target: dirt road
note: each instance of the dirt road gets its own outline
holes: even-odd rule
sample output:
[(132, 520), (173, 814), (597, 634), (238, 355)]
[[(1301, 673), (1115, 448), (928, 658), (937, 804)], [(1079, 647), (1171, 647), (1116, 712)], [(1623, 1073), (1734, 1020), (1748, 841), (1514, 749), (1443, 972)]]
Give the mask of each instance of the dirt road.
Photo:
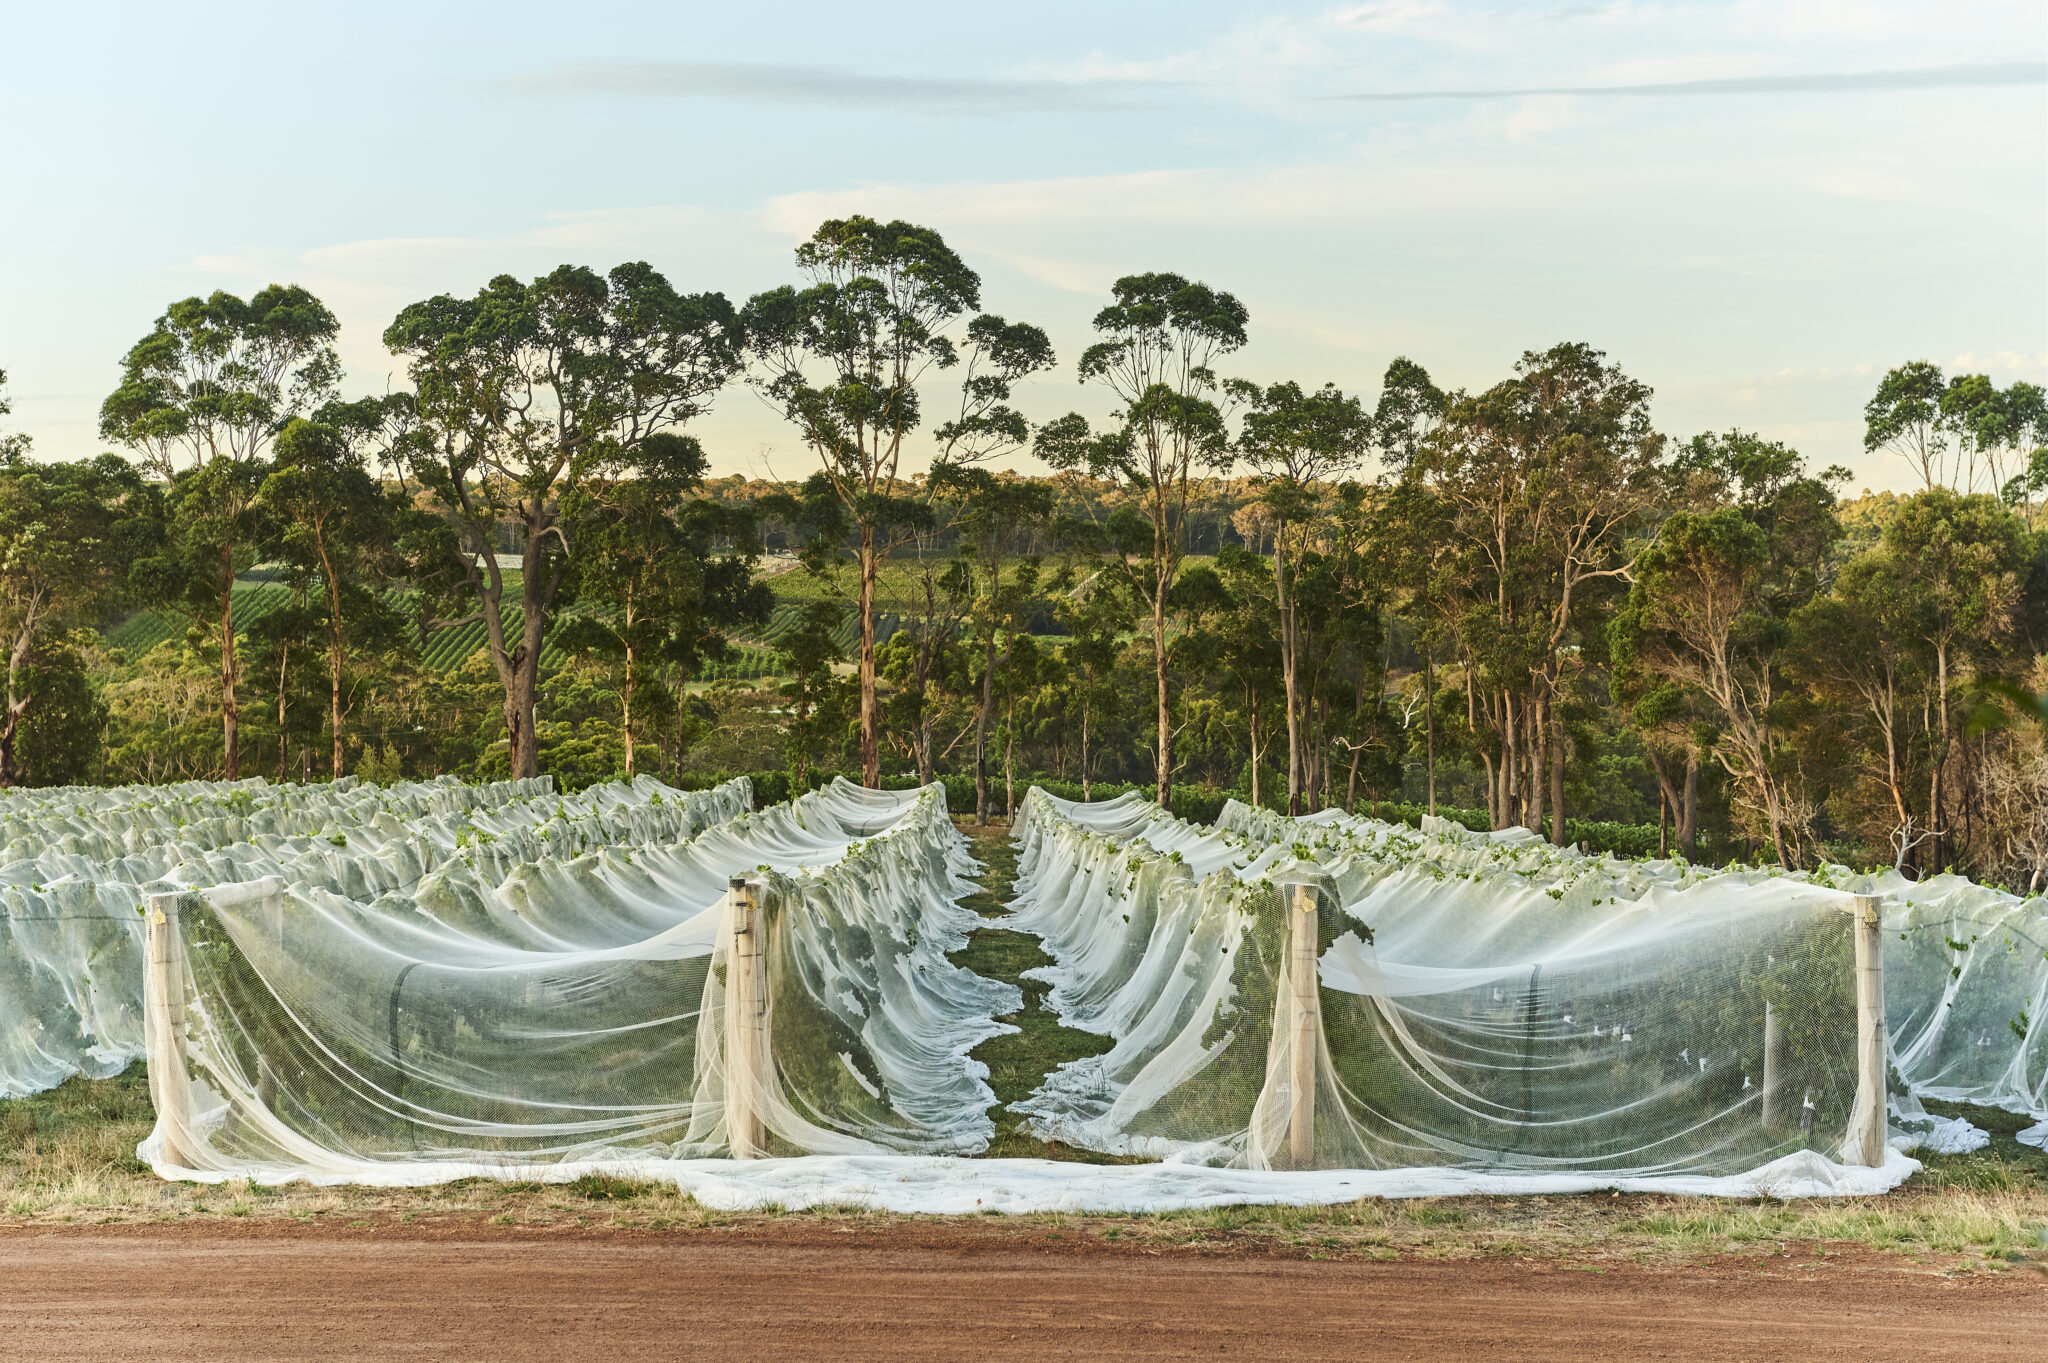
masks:
[(0, 1234), (0, 1357), (9, 1360), (459, 1360), (463, 1363), (704, 1358), (902, 1360), (1161, 1358), (1447, 1360), (1826, 1360), (2036, 1359), (2048, 1330), (2048, 1277), (2026, 1272), (1949, 1277), (1890, 1258), (1809, 1268), (1787, 1260), (1595, 1271), (1530, 1260), (1339, 1262), (1073, 1248), (937, 1225), (859, 1236), (802, 1230), (758, 1238), (531, 1237), (475, 1226), (437, 1233), (381, 1227), (374, 1235), (157, 1228)]

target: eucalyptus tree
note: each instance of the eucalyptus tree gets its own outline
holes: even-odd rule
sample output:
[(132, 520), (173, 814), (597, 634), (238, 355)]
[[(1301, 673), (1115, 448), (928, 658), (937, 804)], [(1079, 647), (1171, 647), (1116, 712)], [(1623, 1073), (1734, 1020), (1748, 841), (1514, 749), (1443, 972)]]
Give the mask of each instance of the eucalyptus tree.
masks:
[(999, 477), (979, 468), (961, 468), (933, 476), (943, 491), (960, 496), (963, 505), (954, 519), (964, 559), (971, 565), (974, 579), (970, 618), (976, 635), (981, 661), (974, 720), (974, 757), (977, 823), (986, 825), (989, 813), (988, 778), (988, 735), (994, 712), (997, 670), (1008, 663), (1017, 638), (1023, 633), (1032, 609), (1038, 602), (1036, 559), (1027, 559), (1025, 572), (1005, 581), (1006, 568), (1031, 533), (1049, 525), (1054, 511), (1054, 491), (1044, 483), (1009, 477)]
[(112, 454), (77, 463), (37, 463), (25, 457), (26, 441), (0, 456), (0, 647), (5, 649), (5, 694), (0, 716), (0, 788), (32, 780), (46, 784), (51, 773), (30, 770), (21, 759), (19, 741), (24, 723), (51, 705), (59, 688), (50, 684), (65, 668), (68, 630), (98, 621), (127, 592), (129, 563), (161, 534), (160, 499), (132, 465)]
[(1068, 638), (1056, 654), (1070, 713), (1078, 717), (1077, 753), (1083, 800), (1091, 799), (1094, 763), (1099, 754), (1101, 729), (1117, 717), (1115, 675), (1124, 650), (1122, 635), (1132, 622), (1129, 603), (1120, 595), (1121, 583), (1098, 572), (1076, 583), (1071, 565), (1062, 565), (1047, 584), (1055, 619)]
[(1476, 396), (1458, 395), (1410, 466), (1451, 513), (1472, 728), (1492, 728), (1500, 766), (1487, 754), (1495, 820), (1540, 825), (1548, 798), (1554, 841), (1565, 841), (1564, 792), (1565, 736), (1559, 704), (1568, 671), (1579, 666), (1573, 638), (1592, 595), (1619, 584), (1665, 490), (1663, 441), (1650, 426), (1649, 390), (1588, 345), (1569, 343), (1523, 355), (1513, 377)]
[(964, 726), (944, 751), (937, 747), (937, 727), (947, 696), (960, 696), (968, 690), (968, 658), (960, 635), (973, 609), (973, 582), (969, 564), (956, 556), (944, 554), (927, 540), (907, 564), (904, 611), (888, 639), (877, 648), (877, 673), (892, 684), (893, 692), (881, 706), (886, 729), (903, 754), (913, 762), (921, 785), (932, 781), (936, 760), (947, 755), (967, 732)]
[(1137, 509), (1130, 515), (1111, 514), (1101, 526), (1110, 566), (1148, 612), (1154, 675), (1156, 797), (1163, 805), (1170, 800), (1173, 768), (1173, 696), (1170, 679), (1170, 606), (1186, 552), (1186, 521), (1191, 491), (1199, 474), (1226, 470), (1232, 457), (1223, 403), (1230, 397), (1213, 370), (1213, 361), (1244, 346), (1249, 312), (1234, 296), (1175, 274), (1156, 272), (1123, 277), (1113, 285), (1113, 300), (1092, 323), (1102, 339), (1085, 349), (1079, 364), (1080, 380), (1101, 385), (1113, 400), (1108, 425), (1098, 434), (1078, 412), (1059, 418), (1039, 432), (1037, 451), (1056, 470), (1111, 482), (1127, 493)]
[(1652, 693), (1659, 677), (1699, 696), (1716, 720), (1711, 754), (1728, 774), (1783, 865), (1796, 861), (1806, 822), (1796, 791), (1788, 787), (1789, 736), (1781, 719), (1793, 613), (1815, 595), (1825, 551), (1841, 533), (1830, 485), (1845, 474), (1836, 468), (1811, 477), (1795, 450), (1750, 434), (1733, 431), (1721, 436), (1703, 435), (1687, 446), (1679, 465), (1695, 482), (1694, 503), (1669, 515), (1632, 565), (1630, 595), (1608, 630), (1618, 690)]
[(1933, 751), (1929, 764), (1930, 863), (1940, 865), (1955, 842), (1948, 815), (1948, 770), (1956, 739), (1957, 688), (1969, 670), (1994, 675), (2001, 645), (2014, 624), (2029, 547), (2025, 525), (1995, 498), (1984, 494), (1961, 496), (1937, 487), (1902, 502), (1884, 527), (1882, 544), (1902, 578), (1902, 587), (1920, 602), (1919, 626), (1912, 637), (1930, 671)]
[(1386, 369), (1373, 417), (1375, 441), (1392, 480), (1370, 508), (1367, 538), (1381, 559), (1381, 569), (1400, 606), (1409, 617), (1423, 662), (1425, 802), (1431, 816), (1437, 811), (1438, 706), (1436, 669), (1440, 647), (1455, 634), (1457, 593), (1446, 589), (1455, 547), (1451, 534), (1452, 508), (1430, 485), (1418, 460), (1447, 411), (1449, 400), (1423, 367), (1404, 357), (1396, 357)]
[[(513, 777), (533, 776), (539, 767), (534, 712), (541, 654), (569, 566), (572, 545), (561, 515), (563, 500), (597, 479), (628, 480), (648, 462), (666, 458), (658, 441), (697, 416), (743, 363), (737, 314), (721, 293), (679, 294), (662, 274), (643, 262), (622, 264), (606, 275), (568, 264), (529, 282), (499, 275), (470, 299), (443, 295), (405, 307), (384, 334), (385, 345), (408, 360), (420, 421), (403, 446), (408, 470), (459, 531), (447, 565), (453, 576), (452, 596), (471, 608), (459, 617), (433, 622), (438, 629), (481, 620), (491, 663), (501, 686)], [(506, 521), (517, 527), (519, 568), (515, 584), (498, 560), (497, 531)], [(515, 594), (521, 610), (516, 637), (508, 630), (502, 607)]]
[[(276, 438), (276, 464), (260, 488), (259, 499), (277, 521), (279, 555), (301, 584), (317, 584), (322, 606), (308, 612), (307, 621), (320, 636), (326, 657), (330, 775), (339, 779), (346, 768), (347, 669), (351, 652), (390, 647), (399, 636), (399, 615), (386, 589), (397, 577), (404, 510), (375, 475), (361, 409), (348, 405), (321, 410), (322, 420), (293, 419)], [(287, 623), (285, 615), (275, 612), (275, 628)]]
[(2048, 419), (2048, 395), (2040, 386), (2018, 380), (2001, 391), (1984, 375), (1960, 375), (1951, 380), (1942, 396), (1941, 412), (1954, 440), (1968, 450), (1971, 459), (1962, 491), (1976, 490), (1977, 465), (1981, 464), (1986, 490), (1998, 496), (2033, 524), (2035, 508), (2031, 504), (2048, 484)]
[(880, 716), (877, 689), (875, 582), (884, 561), (932, 527), (932, 481), (915, 487), (904, 464), (911, 437), (926, 424), (924, 384), (942, 370), (963, 370), (955, 414), (935, 427), (931, 471), (974, 464), (1022, 446), (1030, 428), (1009, 403), (1015, 382), (1053, 363), (1052, 346), (1039, 328), (978, 313), (981, 280), (934, 230), (902, 221), (884, 223), (859, 215), (825, 221), (795, 252), (802, 283), (760, 293), (748, 302), (743, 317), (756, 386), (796, 429), (849, 518), (856, 561), (861, 770), (866, 785), (880, 784)]
[(707, 460), (695, 439), (664, 432), (643, 442), (636, 477), (616, 482), (591, 480), (564, 498), (563, 523), (580, 550), (572, 563), (561, 643), (609, 662), (618, 668), (624, 772), (629, 779), (637, 772), (637, 731), (647, 710), (672, 696), (642, 693), (660, 687), (664, 672), (679, 683), (729, 652), (728, 629), (766, 624), (773, 601), (770, 586), (752, 580), (760, 543), (752, 514), (688, 495), (700, 485)]
[(1932, 488), (1947, 481), (1948, 430), (1940, 409), (1946, 386), (1940, 367), (1928, 361), (1913, 361), (1886, 372), (1865, 408), (1865, 453), (1889, 452), (1906, 460), (1912, 471), (1922, 478), (1924, 488)]
[(1290, 534), (1314, 518), (1325, 497), (1321, 485), (1357, 469), (1373, 446), (1377, 425), (1356, 396), (1344, 393), (1332, 383), (1308, 393), (1292, 380), (1262, 388), (1243, 381), (1232, 381), (1227, 387), (1244, 407), (1237, 447), (1238, 455), (1269, 479), (1260, 497), (1273, 516), (1272, 559), (1288, 751), (1287, 812), (1299, 816), (1306, 772), (1302, 738), (1307, 718), (1300, 680), (1301, 648), (1289, 561)]
[(157, 478), (174, 484), (176, 552), (157, 557), (149, 574), (163, 602), (218, 630), (224, 776), (236, 779), (240, 763), (233, 589), (237, 574), (253, 562), (252, 541), (261, 524), (253, 509), (270, 445), (293, 417), (308, 413), (333, 395), (341, 368), (335, 346), (339, 323), (319, 299), (297, 285), (272, 285), (244, 300), (225, 292), (175, 301), (124, 358), (121, 384), (101, 405), (100, 434), (134, 451)]
[(843, 599), (828, 596), (812, 598), (796, 605), (788, 628), (776, 637), (776, 644), (786, 660), (788, 676), (779, 689), (785, 705), (784, 747), (793, 780), (792, 793), (809, 791), (809, 772), (829, 734), (844, 734), (846, 719), (843, 690), (832, 668), (845, 657), (840, 637), (847, 613)]
[(1823, 703), (1825, 714), (1842, 722), (1855, 740), (1864, 772), (1885, 792), (1882, 831), (1893, 845), (1895, 865), (1902, 868), (1917, 846), (1932, 839), (1937, 824), (1925, 817), (1909, 787), (1931, 736), (1930, 677), (1913, 642), (1927, 633), (1927, 600), (1910, 587), (1911, 571), (1881, 544), (1841, 565), (1829, 590), (1792, 612), (1791, 675)]

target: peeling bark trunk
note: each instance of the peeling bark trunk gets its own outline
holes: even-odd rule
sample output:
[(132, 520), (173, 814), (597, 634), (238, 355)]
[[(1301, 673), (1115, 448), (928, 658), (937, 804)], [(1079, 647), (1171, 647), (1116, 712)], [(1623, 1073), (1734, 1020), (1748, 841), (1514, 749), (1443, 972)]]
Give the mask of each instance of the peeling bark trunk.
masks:
[(220, 673), (224, 746), (224, 779), (231, 781), (238, 779), (240, 754), (239, 741), (239, 715), (236, 691), (236, 668), (232, 592), (234, 577), (232, 549), (223, 552), (223, 566), (226, 584), (222, 593), (220, 622), (221, 636), (220, 654), (221, 658)]
[(859, 583), (858, 604), (860, 627), (858, 670), (860, 693), (860, 756), (863, 786), (879, 790), (880, 779), (879, 740), (880, 721), (877, 690), (876, 635), (874, 613), (875, 584), (880, 561), (873, 526), (863, 526), (858, 556)]

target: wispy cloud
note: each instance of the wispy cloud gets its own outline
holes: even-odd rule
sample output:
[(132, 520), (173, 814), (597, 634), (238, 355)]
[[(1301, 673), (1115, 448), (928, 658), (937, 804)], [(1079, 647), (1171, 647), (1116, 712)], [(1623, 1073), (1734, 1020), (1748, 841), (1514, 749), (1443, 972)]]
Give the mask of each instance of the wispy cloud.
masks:
[(2004, 62), (2000, 63), (1963, 63), (1930, 67), (1839, 73), (1808, 73), (1715, 78), (1635, 84), (1470, 88), (1342, 93), (1319, 97), (1331, 101), (1378, 102), (1441, 100), (1478, 100), (1548, 96), (1612, 97), (1707, 96), (1912, 90), (1937, 88), (2018, 86), (2048, 84), (2048, 62)]
[(830, 107), (910, 113), (960, 115), (1084, 111), (1131, 107), (1143, 101), (1143, 94), (1090, 81), (1003, 77), (951, 77), (886, 74), (848, 67), (773, 63), (672, 61), (578, 63), (500, 82), (508, 92), (531, 95), (569, 95), (586, 94), (705, 99), (785, 107)]

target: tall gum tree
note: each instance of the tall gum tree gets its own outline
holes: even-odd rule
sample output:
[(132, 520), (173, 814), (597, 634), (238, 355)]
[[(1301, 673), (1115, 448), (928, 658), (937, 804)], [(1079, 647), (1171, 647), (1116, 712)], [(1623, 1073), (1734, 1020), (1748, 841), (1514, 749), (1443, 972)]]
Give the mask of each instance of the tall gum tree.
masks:
[(757, 389), (796, 428), (848, 519), (856, 562), (860, 757), (863, 783), (879, 786), (881, 714), (877, 694), (875, 589), (880, 568), (892, 554), (930, 530), (933, 479), (914, 486), (904, 465), (909, 439), (926, 421), (920, 386), (941, 370), (964, 367), (957, 414), (938, 426), (929, 471), (966, 466), (1022, 446), (1029, 428), (1007, 402), (1014, 382), (1053, 363), (1051, 345), (1039, 328), (989, 315), (973, 316), (958, 340), (948, 331), (980, 308), (980, 279), (934, 230), (902, 221), (882, 222), (859, 215), (826, 221), (795, 252), (802, 283), (760, 293), (748, 302), (743, 318)]
[(1287, 812), (1300, 815), (1305, 768), (1302, 736), (1306, 721), (1300, 680), (1301, 650), (1289, 556), (1290, 536), (1315, 514), (1320, 501), (1317, 485), (1356, 469), (1374, 444), (1375, 424), (1356, 396), (1345, 394), (1332, 383), (1310, 392), (1291, 380), (1264, 388), (1234, 380), (1228, 387), (1244, 407), (1237, 447), (1239, 456), (1269, 479), (1260, 497), (1273, 516), (1272, 566), (1280, 631), (1280, 646), (1289, 761)]
[(1458, 632), (1466, 655), (1471, 726), (1492, 728), (1497, 753), (1485, 754), (1496, 824), (1520, 822), (1539, 829), (1548, 803), (1554, 842), (1565, 842), (1564, 771), (1566, 758), (1562, 706), (1567, 676), (1579, 665), (1574, 635), (1596, 594), (1619, 585), (1665, 491), (1660, 469), (1665, 444), (1650, 426), (1649, 390), (1582, 342), (1524, 354), (1513, 377), (1475, 396), (1457, 395), (1410, 467), (1450, 509), (1463, 599)]
[(1683, 505), (1667, 517), (1633, 564), (1628, 599), (1608, 630), (1618, 692), (1649, 691), (1658, 677), (1700, 696), (1718, 722), (1708, 750), (1735, 784), (1741, 800), (1759, 821), (1781, 865), (1795, 865), (1806, 829), (1786, 774), (1790, 737), (1779, 713), (1787, 678), (1793, 612), (1812, 599), (1826, 550), (1841, 533), (1829, 484), (1845, 474), (1832, 468), (1818, 478), (1808, 476), (1796, 451), (1745, 432), (1696, 438), (1677, 462), (1677, 475), (1690, 483)]
[(572, 565), (573, 600), (565, 618), (561, 643), (609, 662), (618, 670), (624, 773), (630, 779), (639, 769), (637, 750), (648, 712), (677, 698), (663, 684), (693, 677), (705, 662), (722, 659), (729, 651), (726, 628), (766, 623), (773, 602), (771, 588), (753, 580), (760, 542), (751, 511), (696, 496), (707, 461), (697, 440), (665, 432), (644, 441), (635, 479), (584, 485), (564, 500), (564, 521), (579, 551)]
[(1223, 402), (1227, 396), (1211, 365), (1246, 344), (1249, 311), (1232, 295), (1168, 272), (1124, 276), (1112, 286), (1113, 302), (1098, 313), (1092, 325), (1103, 338), (1086, 349), (1079, 363), (1079, 381), (1104, 387), (1114, 400), (1107, 430), (1093, 433), (1085, 416), (1073, 412), (1045, 426), (1036, 442), (1039, 455), (1056, 470), (1112, 481), (1133, 497), (1143, 527), (1106, 525), (1112, 547), (1109, 563), (1148, 615), (1155, 688), (1154, 752), (1156, 797), (1163, 806), (1170, 801), (1174, 734), (1170, 660), (1172, 598), (1186, 553), (1188, 500), (1199, 473), (1226, 471), (1232, 459)]
[[(630, 477), (646, 455), (647, 442), (694, 419), (743, 364), (738, 317), (722, 293), (680, 294), (652, 266), (636, 261), (604, 274), (569, 264), (527, 283), (508, 275), (496, 277), (471, 299), (441, 295), (404, 308), (384, 334), (387, 347), (408, 360), (420, 422), (404, 449), (410, 470), (459, 530), (453, 596), (473, 608), (457, 618), (433, 621), (429, 629), (482, 621), (490, 659), (502, 686), (512, 776), (529, 778), (539, 771), (534, 712), (541, 654), (567, 571), (571, 545), (561, 516), (563, 499), (596, 479)], [(498, 560), (498, 529), (509, 521), (518, 530), (519, 579), (515, 588)], [(507, 628), (502, 606), (511, 593), (521, 606), (516, 638)]]
[(187, 514), (173, 518), (182, 542), (156, 560), (153, 576), (166, 604), (191, 611), (218, 631), (224, 777), (239, 776), (240, 752), (233, 586), (246, 561), (257, 519), (250, 514), (272, 442), (293, 417), (305, 414), (333, 396), (340, 369), (335, 343), (339, 323), (319, 299), (297, 285), (272, 285), (244, 300), (224, 292), (174, 302), (124, 358), (121, 385), (102, 403), (100, 434), (136, 452), (147, 470), (168, 484), (186, 481), (173, 495)]
[(939, 481), (962, 498), (963, 506), (954, 523), (960, 534), (961, 555), (972, 567), (974, 586), (970, 615), (980, 656), (974, 725), (976, 800), (976, 822), (985, 825), (989, 814), (987, 758), (988, 734), (994, 710), (997, 669), (1008, 662), (1033, 604), (1039, 600), (1034, 573), (1005, 581), (1005, 571), (1030, 533), (1049, 524), (1054, 508), (1053, 490), (1043, 483), (993, 475), (986, 470), (970, 468), (954, 471)]
[(284, 558), (302, 580), (317, 581), (324, 608), (317, 623), (328, 655), (330, 775), (339, 779), (346, 771), (347, 672), (351, 651), (364, 649), (367, 640), (394, 635), (397, 611), (381, 589), (396, 576), (398, 541), (405, 514), (371, 466), (375, 437), (395, 424), (386, 413), (395, 413), (401, 431), (411, 404), (403, 394), (349, 404), (330, 404), (311, 419), (293, 419), (277, 437), (277, 460), (258, 495), (279, 523), (279, 545)]
[(4, 654), (4, 701), (0, 701), (0, 788), (50, 778), (27, 769), (20, 756), (22, 725), (46, 699), (36, 681), (38, 670), (67, 649), (62, 636), (67, 627), (95, 622), (126, 592), (128, 564), (160, 534), (158, 501), (134, 467), (111, 453), (80, 463), (44, 464), (26, 459), (26, 440), (9, 449), (0, 441), (0, 654)]

